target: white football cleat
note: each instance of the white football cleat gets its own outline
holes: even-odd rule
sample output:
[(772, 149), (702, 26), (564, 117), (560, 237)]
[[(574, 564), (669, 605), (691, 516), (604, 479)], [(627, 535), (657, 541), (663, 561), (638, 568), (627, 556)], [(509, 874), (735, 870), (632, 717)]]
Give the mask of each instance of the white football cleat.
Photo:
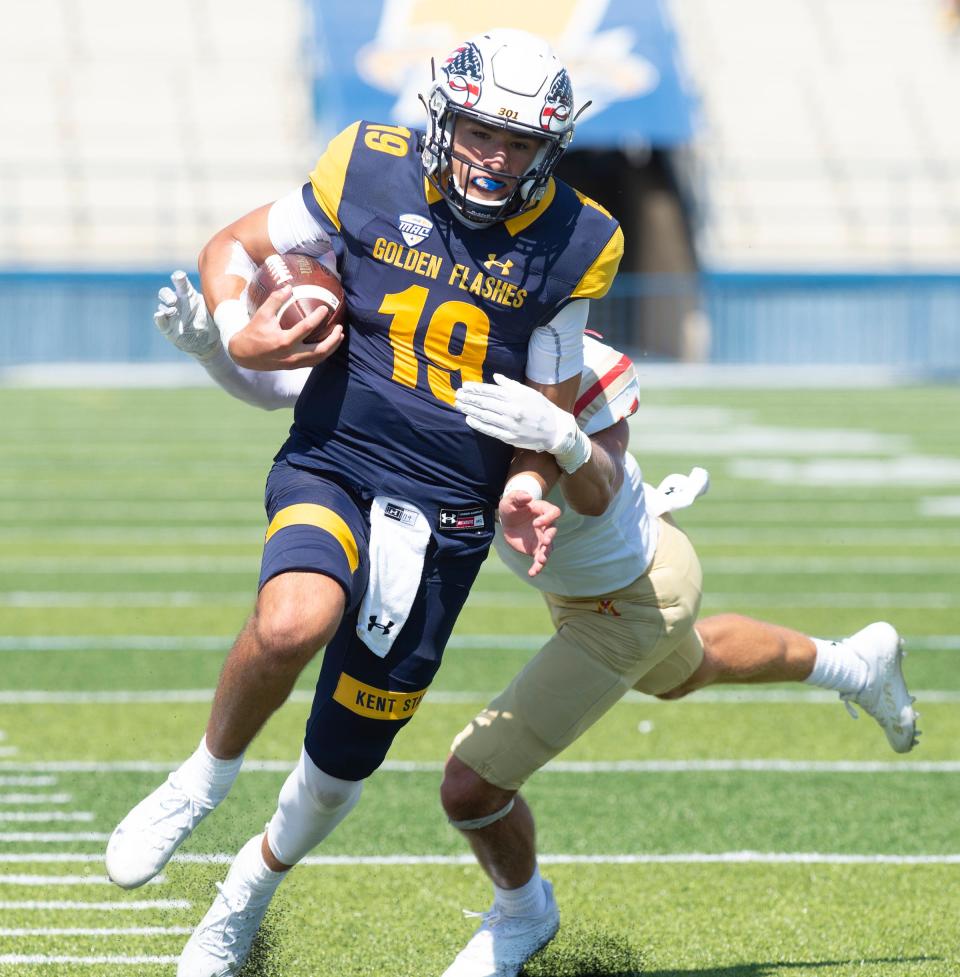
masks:
[(261, 836), (250, 839), (238, 855), (223, 883), (217, 883), (218, 894), (213, 903), (190, 937), (179, 959), (177, 977), (233, 977), (240, 969), (248, 957), (255, 937), (275, 891), (275, 887), (257, 891), (245, 880), (242, 868), (244, 857), (251, 845), (260, 848)]
[(108, 875), (113, 882), (126, 889), (138, 888), (159, 873), (179, 846), (214, 808), (198, 801), (181, 789), (173, 772), (164, 783), (133, 808), (116, 827), (108, 842), (106, 853), (106, 864)]
[(916, 729), (918, 714), (913, 708), (914, 697), (909, 694), (902, 671), (903, 642), (896, 630), (887, 622), (875, 622), (843, 641), (843, 645), (850, 648), (867, 666), (868, 680), (858, 693), (841, 693), (840, 697), (853, 718), (858, 716), (851, 703), (857, 704), (881, 725), (892, 748), (899, 753), (909, 752), (916, 744), (919, 733)]
[(554, 937), (559, 927), (559, 913), (550, 882), (543, 881), (547, 904), (545, 911), (536, 917), (514, 917), (502, 915), (494, 906), (489, 912), (480, 914), (483, 920), (482, 924), (442, 977), (516, 977), (525, 963)]

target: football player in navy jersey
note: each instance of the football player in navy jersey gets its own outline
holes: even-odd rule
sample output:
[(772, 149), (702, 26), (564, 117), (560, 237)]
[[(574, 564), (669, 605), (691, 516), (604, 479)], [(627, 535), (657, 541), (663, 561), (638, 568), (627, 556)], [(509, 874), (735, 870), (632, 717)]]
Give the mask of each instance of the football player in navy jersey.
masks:
[[(525, 560), (498, 533), (494, 545), (506, 566), (542, 591), (557, 630), (511, 682), (454, 740), (440, 794), (450, 822), (464, 834), (494, 886), (493, 907), (443, 977), (512, 977), (557, 931), (559, 915), (550, 884), (539, 875), (532, 811), (518, 791), (530, 776), (575, 740), (631, 688), (671, 701), (716, 683), (802, 682), (837, 691), (845, 704), (856, 703), (879, 722), (894, 750), (907, 753), (916, 743), (916, 714), (902, 673), (900, 637), (891, 625), (879, 621), (840, 642), (813, 638), (798, 631), (731, 613), (697, 619), (702, 576), (695, 551), (668, 513), (691, 503), (708, 485), (705, 471), (695, 468), (690, 476), (671, 475), (656, 489), (644, 484), (638, 465), (628, 450), (627, 418), (637, 410), (640, 388), (628, 357), (584, 335), (584, 371), (573, 414), (594, 445), (589, 462), (561, 481), (548, 498), (565, 510), (556, 523), (556, 546), (542, 572), (530, 579)], [(176, 292), (162, 288), (155, 323), (179, 348), (196, 356), (217, 383), (240, 399), (267, 409), (293, 405), (306, 376), (257, 373), (238, 367), (220, 347), (201, 300), (180, 271), (173, 276)], [(457, 392), (457, 405), (479, 429), (517, 447), (550, 445), (559, 410), (530, 388), (498, 377), (495, 384), (466, 384)]]
[[(119, 823), (107, 846), (107, 867), (112, 880), (129, 889), (147, 882), (229, 790), (245, 749), (320, 647), (325, 649), (300, 763), (285, 783), (270, 827), (242, 848), (221, 891), (180, 957), (179, 977), (221, 977), (241, 967), (273, 892), (289, 868), (329, 834), (358, 801), (363, 781), (380, 765), (396, 733), (414, 715), (439, 665), (443, 649), (491, 541), (496, 510), (508, 540), (530, 556), (535, 575), (548, 555), (556, 510), (541, 497), (562, 471), (574, 472), (590, 458), (591, 445), (570, 414), (579, 385), (588, 301), (607, 293), (622, 254), (622, 232), (608, 212), (553, 177), (552, 170), (573, 135), (573, 97), (568, 73), (541, 39), (506, 29), (477, 36), (449, 55), (428, 94), (429, 131), (359, 121), (333, 139), (303, 187), (241, 218), (214, 236), (199, 258), (203, 296), (236, 363), (256, 370), (313, 367), (296, 405), (291, 434), (276, 456), (266, 487), (267, 528), (256, 607), (223, 665), (204, 739), (191, 757)], [(301, 342), (323, 317), (317, 312), (286, 333), (276, 319), (287, 292), (276, 292), (251, 318), (243, 294), (255, 268), (271, 253), (310, 253), (335, 266), (344, 286), (349, 322), (312, 349)], [(474, 430), (455, 406), (456, 391), (465, 381), (492, 381), (495, 375), (529, 384), (568, 417), (546, 452), (519, 450)]]

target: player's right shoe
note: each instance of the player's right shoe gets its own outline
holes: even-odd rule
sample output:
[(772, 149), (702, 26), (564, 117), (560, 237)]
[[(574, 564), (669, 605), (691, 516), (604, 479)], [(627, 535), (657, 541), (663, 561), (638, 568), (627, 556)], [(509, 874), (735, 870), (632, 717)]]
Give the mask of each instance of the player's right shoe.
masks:
[(853, 717), (858, 716), (851, 703), (857, 704), (881, 725), (892, 748), (899, 753), (909, 752), (917, 742), (916, 720), (919, 714), (913, 709), (914, 697), (909, 694), (902, 671), (903, 642), (896, 630), (887, 622), (875, 622), (841, 642), (861, 659), (867, 667), (868, 678), (863, 688), (857, 693), (842, 693), (840, 697)]
[(442, 977), (516, 977), (526, 962), (553, 938), (559, 927), (559, 913), (550, 882), (543, 881), (547, 904), (544, 912), (535, 917), (515, 917), (503, 915), (494, 906), (489, 912), (481, 914), (483, 921), (480, 927), (444, 973)]
[(174, 771), (166, 781), (132, 809), (117, 826), (109, 839), (106, 852), (106, 867), (110, 879), (119, 886), (128, 889), (139, 887), (158, 874), (181, 844), (213, 809), (187, 794), (180, 786)]
[(223, 883), (217, 883), (218, 895), (190, 938), (181, 954), (178, 964), (177, 977), (233, 977), (247, 960), (255, 937), (275, 891), (275, 886), (264, 888), (253, 885), (247, 877), (244, 868), (250, 856), (259, 851), (262, 838), (257, 836), (249, 840), (235, 859)]

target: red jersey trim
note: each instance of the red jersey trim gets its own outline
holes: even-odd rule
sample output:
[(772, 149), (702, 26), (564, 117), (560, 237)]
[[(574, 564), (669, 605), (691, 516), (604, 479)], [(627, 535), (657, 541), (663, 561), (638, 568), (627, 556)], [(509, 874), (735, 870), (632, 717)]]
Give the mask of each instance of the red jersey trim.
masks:
[(632, 367), (632, 362), (626, 355), (622, 355), (619, 361), (602, 377), (585, 392), (576, 402), (574, 408), (574, 416), (578, 415), (604, 390), (626, 371)]

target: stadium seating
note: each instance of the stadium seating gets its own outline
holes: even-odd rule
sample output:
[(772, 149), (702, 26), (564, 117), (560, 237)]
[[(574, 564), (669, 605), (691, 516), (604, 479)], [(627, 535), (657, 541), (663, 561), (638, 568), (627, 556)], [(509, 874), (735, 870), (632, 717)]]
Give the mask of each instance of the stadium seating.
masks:
[(300, 0), (271, 0), (268, 19), (261, 4), (223, 0), (169, 0), (132, 6), (122, 0), (78, 4), (68, 0), (33, 0), (28, 4), (9, 4), (0, 38), (0, 132), (0, 182), (5, 190), (0, 208), (0, 265), (162, 268), (195, 255), (214, 230), (246, 210), (301, 183), (315, 156), (309, 79), (303, 59), (306, 7)]
[(683, 50), (701, 97), (705, 130), (699, 157), (706, 194), (702, 212), (701, 253), (710, 266), (770, 267), (950, 266), (960, 257), (960, 131), (954, 122), (956, 94), (960, 89), (960, 38), (947, 35), (937, 0), (779, 0), (774, 4), (763, 0), (669, 0)]
[[(213, 230), (242, 211), (301, 182), (319, 147), (312, 115), (310, 79), (304, 55), (310, 5), (302, 0), (273, 0), (268, 9), (252, 0), (171, 0), (134, 6), (120, 0), (35, 0), (9, 5), (0, 37), (0, 161), (0, 265), (161, 268), (194, 255)], [(663, 0), (670, 5), (683, 53), (701, 97), (705, 136), (699, 141), (700, 254), (710, 267), (947, 267), (960, 257), (960, 128), (954, 124), (956, 91), (960, 91), (960, 37), (947, 35), (938, 0), (728, 0)]]

